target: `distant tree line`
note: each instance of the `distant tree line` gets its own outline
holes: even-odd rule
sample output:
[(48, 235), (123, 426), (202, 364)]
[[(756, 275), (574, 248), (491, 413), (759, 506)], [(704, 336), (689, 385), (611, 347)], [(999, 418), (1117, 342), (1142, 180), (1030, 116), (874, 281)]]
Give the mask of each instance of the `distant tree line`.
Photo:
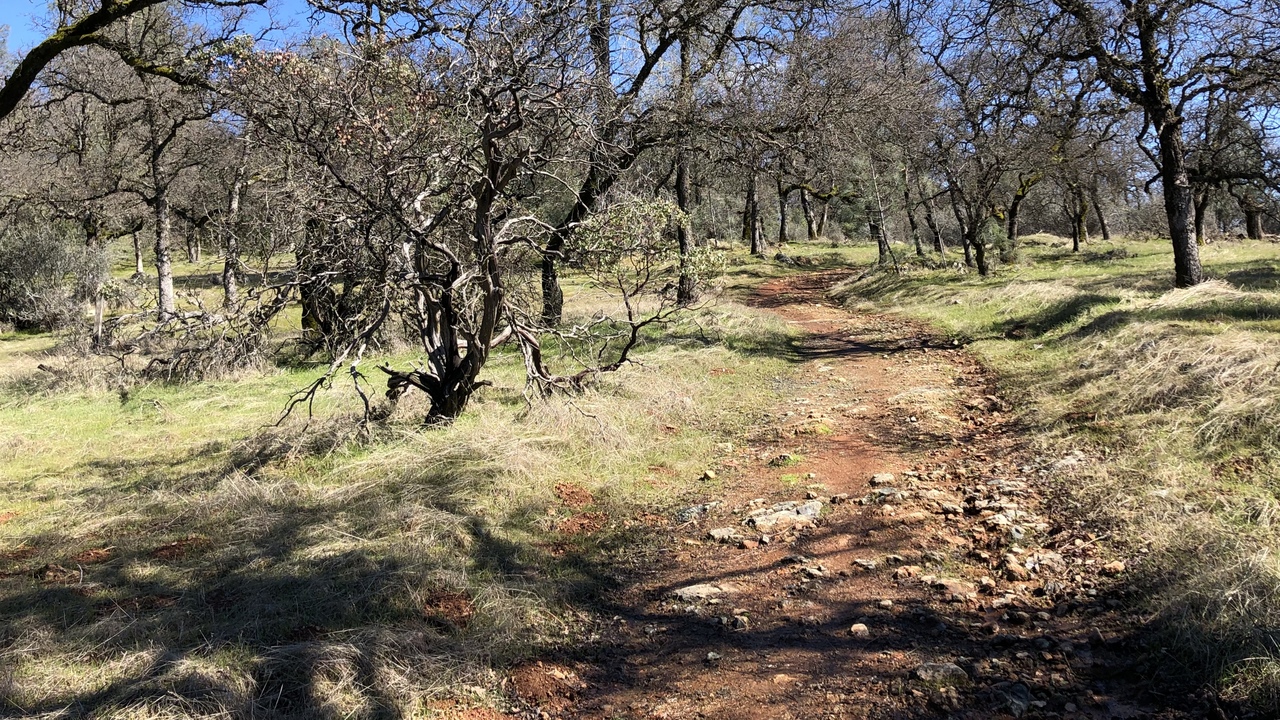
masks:
[[(788, 241), (863, 238), (878, 245), (881, 264), (898, 264), (900, 247), (926, 260), (962, 263), (984, 275), (1019, 258), (1018, 240), (1028, 229), (1057, 231), (1078, 250), (1091, 234), (1145, 233), (1168, 237), (1179, 288), (1203, 281), (1198, 249), (1217, 235), (1238, 232), (1255, 239), (1280, 230), (1280, 4), (1277, 0), (1116, 2), (1105, 0), (832, 3), (813, 0), (569, 0), (479, 3), (462, 0), (311, 0), (311, 32), (289, 34), (269, 22), (272, 0), (86, 0), (54, 4), (51, 36), (20, 56), (6, 56), (0, 107), (0, 319), (21, 328), (83, 326), (83, 346), (98, 353), (147, 356), (147, 373), (192, 378), (283, 350), (269, 341), (292, 307), (300, 310), (291, 351), (325, 359), (328, 370), (294, 400), (302, 404), (343, 371), (366, 398), (362, 360), (371, 349), (409, 341), (423, 359), (415, 368), (381, 368), (391, 399), (415, 389), (430, 398), (429, 421), (449, 421), (465, 408), (492, 349), (505, 342), (520, 349), (533, 390), (576, 389), (626, 362), (648, 328), (697, 302), (717, 249), (737, 241), (759, 256)], [(567, 271), (620, 300), (613, 316), (567, 317), (563, 276)], [(204, 286), (174, 274), (175, 258), (206, 268)], [(111, 261), (131, 256), (132, 280), (112, 276)]]

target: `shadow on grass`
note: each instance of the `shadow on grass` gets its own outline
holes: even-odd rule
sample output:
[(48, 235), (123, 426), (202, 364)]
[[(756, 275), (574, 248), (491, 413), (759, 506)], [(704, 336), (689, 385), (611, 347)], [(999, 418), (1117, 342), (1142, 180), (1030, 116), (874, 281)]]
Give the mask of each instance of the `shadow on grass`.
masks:
[[(1117, 310), (1100, 315), (1071, 333), (1068, 337), (1083, 338), (1108, 333), (1126, 325), (1139, 322), (1164, 322), (1202, 324), (1245, 322), (1262, 322), (1280, 319), (1280, 302), (1241, 301), (1221, 301), (1186, 307), (1149, 308), (1137, 311)], [(1189, 334), (1197, 334), (1195, 330), (1186, 328)], [(1208, 327), (1198, 332), (1213, 332)]]
[[(545, 639), (532, 620), (547, 608), (583, 605), (614, 581), (612, 572), (601, 565), (594, 541), (568, 537), (552, 551), (527, 538), (546, 536), (520, 527), (495, 528), (463, 500), (493, 492), (497, 468), (475, 453), (455, 452), (412, 471), (349, 491), (307, 493), (298, 488), (266, 489), (251, 484), (219, 492), (222, 503), (154, 502), (134, 484), (108, 486), (92, 507), (103, 515), (87, 549), (84, 540), (47, 534), (19, 543), (31, 552), (9, 553), (0, 580), (0, 651), (12, 662), (24, 657), (38, 663), (0, 682), (0, 717), (90, 717), (142, 706), (185, 714), (275, 718), (402, 717), (414, 687), (442, 689), (455, 682), (475, 682), (489, 666), (515, 663)], [(178, 484), (188, 498), (209, 490), (193, 479)], [(68, 676), (45, 685), (40, 675), (59, 665)], [(516, 508), (515, 517), (540, 517), (542, 507)], [(155, 475), (160, 469), (151, 465), (113, 470)], [(185, 459), (175, 459), (171, 472), (181, 475)]]
[(1083, 316), (1097, 307), (1114, 304), (1120, 301), (1119, 296), (1084, 293), (1070, 298), (1050, 306), (1039, 312), (1022, 318), (1012, 318), (993, 328), (996, 334), (1011, 338), (1020, 339), (1031, 337), (1041, 337), (1073, 324)]

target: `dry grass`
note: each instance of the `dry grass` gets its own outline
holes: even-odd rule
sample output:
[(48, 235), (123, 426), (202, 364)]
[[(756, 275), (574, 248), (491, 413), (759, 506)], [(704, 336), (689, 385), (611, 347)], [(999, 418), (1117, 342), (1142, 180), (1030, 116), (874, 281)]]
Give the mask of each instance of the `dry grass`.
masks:
[(1167, 652), (1159, 659), (1190, 686), (1209, 681), (1225, 696), (1270, 711), (1280, 710), (1280, 532), (1280, 490), (1275, 481), (1280, 463), (1280, 275), (1270, 243), (1224, 243), (1204, 248), (1207, 271), (1218, 279), (1184, 291), (1169, 289), (1169, 255), (1162, 243), (1134, 241), (1073, 256), (1052, 238), (1033, 238), (1025, 266), (1004, 269), (991, 278), (926, 269), (876, 274), (838, 290), (849, 305), (897, 309), (929, 320), (971, 345), (1002, 377), (1008, 392), (1018, 399), (1025, 422), (1040, 435), (1046, 454), (1082, 447), (1098, 460), (1062, 479), (1064, 509), (1113, 534), (1118, 549), (1146, 559), (1131, 576)]
[[(395, 714), (429, 716), (428, 702), (444, 697), (500, 708), (508, 703), (498, 671), (535, 653), (578, 641), (590, 630), (593, 602), (647, 552), (653, 531), (638, 518), (704, 499), (700, 474), (717, 456), (716, 445), (743, 432), (763, 406), (773, 404), (773, 380), (789, 374), (789, 363), (775, 352), (787, 340), (785, 326), (726, 300), (648, 338), (639, 360), (583, 395), (528, 404), (523, 394), (520, 358), (500, 352), (486, 374), (493, 381), (458, 422), (444, 430), (420, 432), (421, 401), (405, 401), (390, 422), (361, 441), (351, 431), (355, 397), (336, 391), (322, 397), (306, 430), (301, 417), (274, 429), (284, 398), (312, 375), (304, 370), (282, 370), (187, 386), (151, 384), (134, 387), (127, 397), (91, 383), (33, 386), (29, 378), (46, 344), (0, 344), (9, 381), (0, 391), (0, 518), (0, 708), (0, 715), (135, 718), (237, 717), (356, 718)], [(583, 512), (600, 513), (606, 521), (599, 533), (565, 534), (561, 521)], [(571, 483), (591, 494), (590, 505), (570, 508), (555, 495), (559, 483)]]

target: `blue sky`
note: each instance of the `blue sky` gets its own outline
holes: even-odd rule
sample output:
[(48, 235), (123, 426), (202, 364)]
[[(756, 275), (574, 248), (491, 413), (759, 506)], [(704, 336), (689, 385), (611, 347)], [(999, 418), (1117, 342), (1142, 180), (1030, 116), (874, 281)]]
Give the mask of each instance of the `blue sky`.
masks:
[(0, 0), (0, 24), (9, 26), (8, 46), (10, 50), (27, 49), (36, 43), (41, 35), (35, 28), (33, 20), (37, 17), (43, 16), (47, 4), (45, 0)]
[[(47, 32), (41, 28), (40, 20), (46, 16), (49, 0), (0, 0), (0, 24), (9, 26), (8, 49), (12, 52), (25, 52), (44, 38)], [(308, 6), (305, 0), (268, 0), (268, 6), (279, 22), (287, 22), (294, 25), (297, 30), (307, 27)], [(258, 10), (261, 16), (260, 23), (265, 18), (265, 14)]]

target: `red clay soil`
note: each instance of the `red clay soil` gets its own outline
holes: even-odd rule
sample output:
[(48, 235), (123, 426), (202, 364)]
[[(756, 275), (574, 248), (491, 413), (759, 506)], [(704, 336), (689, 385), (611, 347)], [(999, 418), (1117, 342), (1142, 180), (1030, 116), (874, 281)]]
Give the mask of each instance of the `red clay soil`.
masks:
[(595, 503), (595, 498), (589, 491), (578, 485), (571, 483), (559, 483), (554, 486), (554, 494), (568, 507), (574, 509), (590, 506)]
[[(922, 327), (895, 317), (849, 314), (824, 298), (839, 273), (817, 273), (770, 282), (759, 290), (754, 301), (804, 331), (791, 349), (800, 371), (794, 392), (763, 421), (744, 448), (737, 448), (714, 465), (722, 481), (707, 499), (722, 503), (670, 522), (668, 544), (654, 559), (627, 570), (627, 581), (604, 599), (604, 626), (571, 657), (549, 658), (515, 669), (511, 684), (531, 717), (598, 718), (1139, 718), (1219, 717), (1212, 701), (1191, 687), (1170, 692), (1148, 679), (1129, 638), (1137, 624), (1118, 599), (1127, 567), (1104, 555), (1085, 527), (1056, 519), (1043, 490), (1050, 480), (1089, 460), (1085, 456), (1035, 457), (1024, 445), (1007, 407), (973, 357)], [(783, 501), (820, 500), (823, 510), (815, 526), (762, 534), (743, 523), (752, 512)], [(712, 597), (679, 599), (676, 590), (710, 584)], [(728, 528), (728, 543), (711, 540), (710, 529)]]

